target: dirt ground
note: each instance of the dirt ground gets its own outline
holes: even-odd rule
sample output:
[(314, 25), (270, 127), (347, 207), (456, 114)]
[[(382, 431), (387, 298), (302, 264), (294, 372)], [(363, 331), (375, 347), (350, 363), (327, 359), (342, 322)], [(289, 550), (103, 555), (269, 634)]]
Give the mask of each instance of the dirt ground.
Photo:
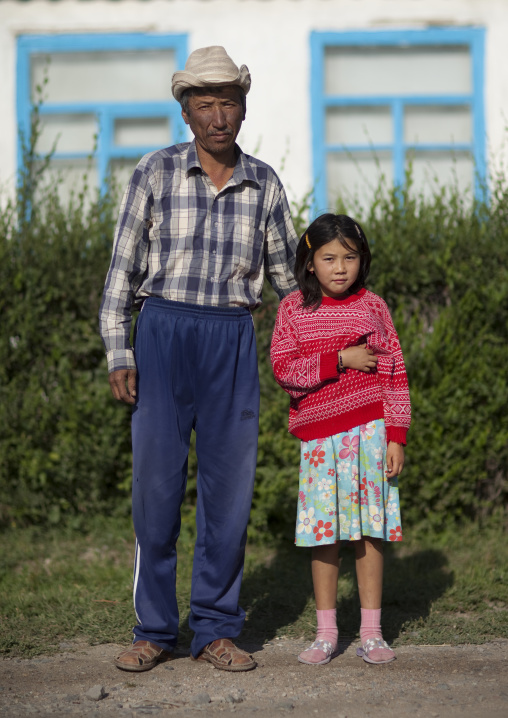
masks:
[(175, 659), (147, 672), (135, 674), (118, 670), (111, 661), (121, 647), (112, 644), (98, 646), (64, 643), (58, 655), (28, 659), (4, 659), (0, 661), (0, 714), (5, 718), (19, 718), (29, 716), (82, 716), (98, 718), (131, 718), (152, 714), (160, 718), (187, 718), (235, 712), (243, 717), (291, 715), (295, 718), (309, 718), (316, 714), (336, 718), (388, 718), (440, 718), (507, 717), (508, 713), (508, 639), (482, 645), (444, 646), (404, 646), (397, 649), (397, 661), (383, 666), (371, 666), (356, 656), (357, 643), (341, 643), (342, 653), (328, 665), (313, 667), (298, 663), (296, 656), (306, 646), (305, 642), (282, 639), (259, 646), (241, 646), (253, 652), (258, 662), (258, 668), (248, 673), (231, 673), (215, 670), (211, 665), (192, 661), (184, 651), (178, 652)]

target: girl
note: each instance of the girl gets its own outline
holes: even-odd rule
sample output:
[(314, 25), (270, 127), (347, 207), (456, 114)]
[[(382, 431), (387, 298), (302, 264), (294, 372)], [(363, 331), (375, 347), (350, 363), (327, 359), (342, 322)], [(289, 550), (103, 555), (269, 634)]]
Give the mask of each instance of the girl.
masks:
[(337, 653), (338, 635), (336, 620), (337, 583), (339, 569), (338, 542), (344, 540), (355, 542), (357, 580), (361, 606), (361, 647), (356, 652), (367, 662), (377, 664), (393, 661), (396, 656), (383, 639), (380, 625), (383, 565), (382, 541), (400, 541), (402, 537), (397, 479), (404, 465), (404, 446), (410, 422), (410, 404), (406, 374), (400, 344), (385, 301), (364, 288), (372, 257), (361, 225), (346, 215), (324, 214), (315, 220), (302, 237), (297, 248), (295, 274), (300, 290), (290, 294), (280, 303), (271, 346), (271, 359), (276, 380), (290, 395), (289, 431), (301, 440), (301, 462), (295, 545), (312, 547), (312, 572), (317, 612), (317, 637), (310, 647), (299, 655), (299, 662), (325, 665)]

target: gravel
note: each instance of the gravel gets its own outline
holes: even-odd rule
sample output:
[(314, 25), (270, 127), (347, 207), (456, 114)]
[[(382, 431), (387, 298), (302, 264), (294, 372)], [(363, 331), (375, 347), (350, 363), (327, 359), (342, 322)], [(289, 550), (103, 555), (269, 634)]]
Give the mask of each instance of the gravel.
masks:
[(374, 667), (355, 656), (357, 644), (345, 641), (341, 645), (341, 654), (327, 666), (310, 666), (298, 663), (297, 655), (307, 645), (303, 641), (284, 639), (269, 642), (263, 646), (241, 645), (255, 655), (259, 668), (245, 673), (231, 673), (216, 670), (209, 664), (193, 662), (183, 648), (177, 651), (175, 660), (144, 673), (129, 673), (118, 670), (111, 661), (121, 648), (115, 645), (92, 646), (67, 642), (61, 645), (59, 654), (29, 659), (4, 658), (0, 660), (0, 714), (5, 718), (65, 716), (91, 718), (132, 718), (151, 715), (160, 718), (191, 718), (205, 715), (211, 717), (234, 713), (243, 718), (272, 717), (312, 718), (316, 715), (334, 718), (483, 718), (506, 718), (508, 714), (508, 641), (503, 639), (482, 645), (405, 646), (397, 648), (397, 661)]

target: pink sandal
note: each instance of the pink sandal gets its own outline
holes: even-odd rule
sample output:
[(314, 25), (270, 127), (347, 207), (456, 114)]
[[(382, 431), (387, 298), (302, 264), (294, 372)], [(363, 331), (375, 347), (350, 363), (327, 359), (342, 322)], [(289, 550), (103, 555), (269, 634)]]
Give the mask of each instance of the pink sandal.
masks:
[(370, 638), (365, 641), (362, 647), (358, 648), (356, 652), (357, 656), (362, 657), (365, 662), (372, 664), (383, 664), (391, 662), (396, 659), (396, 655), (386, 642), (381, 638)]
[(330, 662), (332, 658), (336, 657), (339, 653), (338, 648), (334, 648), (331, 642), (321, 639), (316, 639), (309, 648), (299, 654), (298, 658), (299, 662), (310, 665), (324, 665)]

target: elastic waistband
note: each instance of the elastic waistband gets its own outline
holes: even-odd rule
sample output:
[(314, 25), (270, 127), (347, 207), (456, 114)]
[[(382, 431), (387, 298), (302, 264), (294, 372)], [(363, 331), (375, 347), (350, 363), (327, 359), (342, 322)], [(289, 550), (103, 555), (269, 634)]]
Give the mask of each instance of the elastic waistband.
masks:
[(142, 310), (158, 311), (189, 316), (214, 318), (226, 321), (235, 321), (251, 319), (251, 314), (250, 310), (244, 307), (220, 307), (204, 305), (197, 305), (165, 299), (157, 297), (149, 297), (143, 302)]

